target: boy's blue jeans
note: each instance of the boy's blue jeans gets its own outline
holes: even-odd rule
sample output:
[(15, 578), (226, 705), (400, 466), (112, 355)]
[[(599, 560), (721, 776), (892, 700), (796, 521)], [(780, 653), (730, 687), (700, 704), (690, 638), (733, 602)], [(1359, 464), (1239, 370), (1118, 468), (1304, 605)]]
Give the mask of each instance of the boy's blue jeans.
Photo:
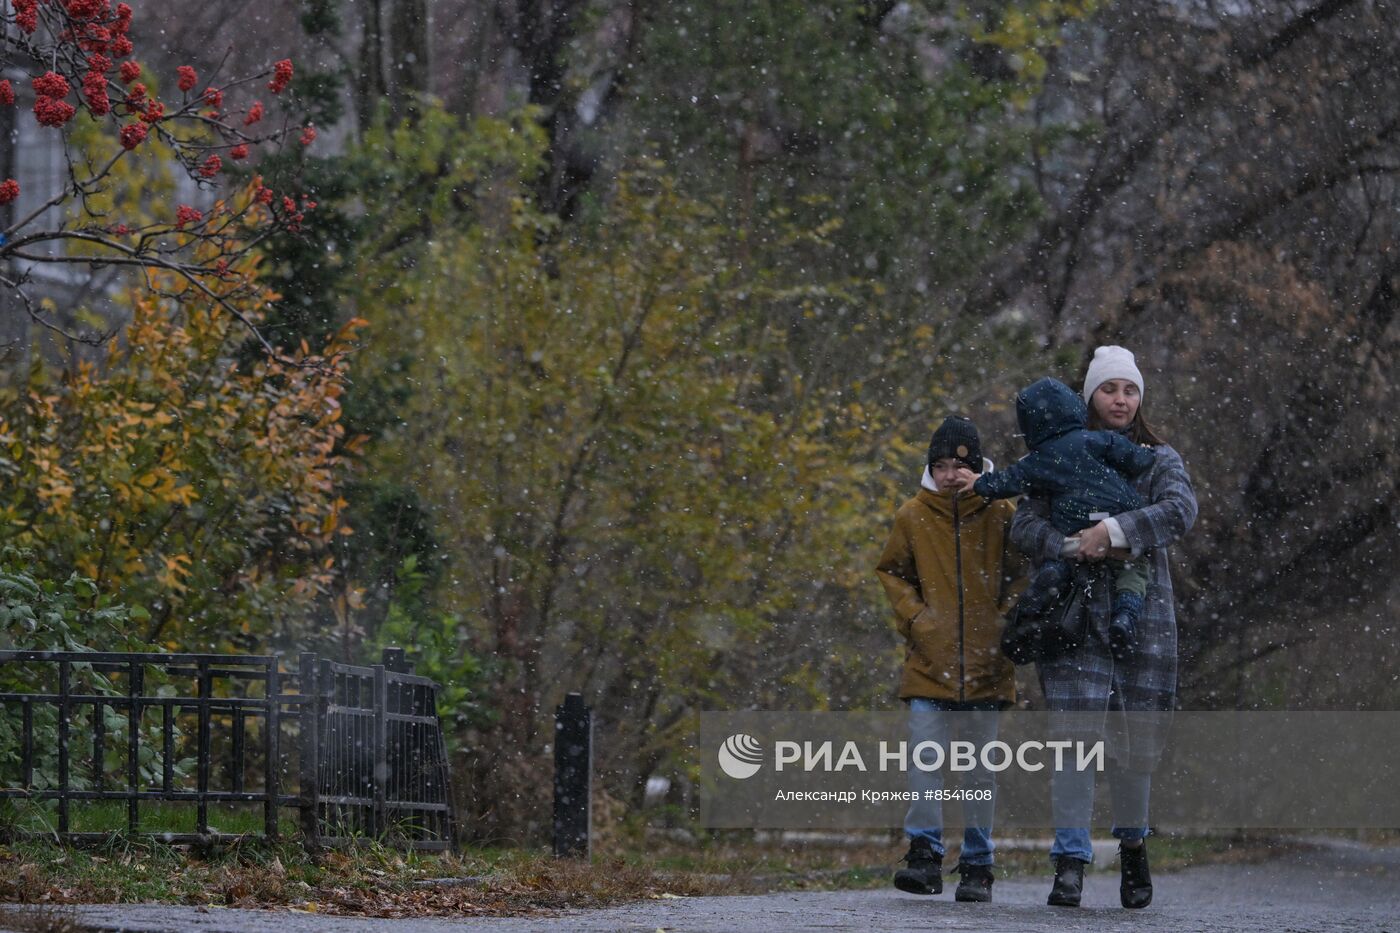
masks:
[[(1053, 773), (1051, 793), (1053, 818), (1057, 827), (1050, 855), (1052, 859), (1067, 856), (1087, 862), (1092, 861), (1089, 826), (1092, 809), (1096, 772), (1088, 769), (1080, 771), (1071, 768)], [(1111, 835), (1121, 840), (1140, 840), (1147, 835), (1151, 773), (1142, 771), (1132, 771), (1117, 767), (1110, 763), (1107, 772), (1111, 796), (1114, 827)]]
[[(947, 752), (954, 724), (959, 727), (958, 739), (974, 743), (978, 748), (996, 739), (1000, 705), (997, 701), (959, 703), (954, 701), (914, 698), (909, 701), (910, 756), (919, 742), (935, 742)], [(993, 865), (992, 819), (995, 799), (995, 774), (981, 767), (980, 762), (974, 770), (962, 772), (961, 787), (968, 791), (989, 791), (991, 800), (962, 802), (966, 825), (960, 860), (969, 865)], [(940, 771), (923, 771), (911, 763), (909, 769), (910, 789), (920, 797), (909, 808), (903, 825), (910, 839), (923, 836), (941, 858), (944, 854), (942, 804), (938, 799), (924, 799), (926, 792), (936, 792), (944, 788), (944, 774)], [(931, 752), (923, 758), (932, 761)]]

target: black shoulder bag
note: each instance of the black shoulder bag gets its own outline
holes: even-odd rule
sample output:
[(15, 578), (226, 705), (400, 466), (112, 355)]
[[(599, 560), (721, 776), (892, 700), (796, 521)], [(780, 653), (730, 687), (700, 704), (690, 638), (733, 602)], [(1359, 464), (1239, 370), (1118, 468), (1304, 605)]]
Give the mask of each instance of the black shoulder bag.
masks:
[(1086, 568), (1075, 564), (1070, 585), (1043, 611), (1036, 613), (1025, 609), (1023, 600), (1019, 601), (1007, 618), (1000, 644), (1002, 652), (1016, 665), (1053, 660), (1083, 645), (1089, 639), (1091, 592), (1094, 580), (1098, 578), (1097, 567)]

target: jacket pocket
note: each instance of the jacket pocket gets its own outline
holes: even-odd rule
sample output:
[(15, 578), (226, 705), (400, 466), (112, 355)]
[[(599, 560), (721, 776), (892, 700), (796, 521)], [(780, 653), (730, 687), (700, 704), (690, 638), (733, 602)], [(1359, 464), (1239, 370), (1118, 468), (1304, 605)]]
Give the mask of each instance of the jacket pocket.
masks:
[(956, 619), (941, 616), (930, 607), (926, 607), (911, 621), (909, 640), (912, 649), (930, 670), (939, 670), (949, 665), (956, 671), (958, 661), (956, 654), (957, 644)]

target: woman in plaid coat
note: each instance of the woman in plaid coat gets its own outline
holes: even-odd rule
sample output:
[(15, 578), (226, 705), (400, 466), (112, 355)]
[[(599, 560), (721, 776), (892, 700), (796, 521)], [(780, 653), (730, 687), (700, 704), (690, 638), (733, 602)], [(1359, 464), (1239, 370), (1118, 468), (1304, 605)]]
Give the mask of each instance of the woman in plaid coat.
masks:
[[(1148, 556), (1149, 582), (1138, 629), (1138, 647), (1126, 661), (1115, 662), (1108, 646), (1107, 629), (1111, 608), (1106, 587), (1090, 605), (1091, 636), (1082, 647), (1037, 667), (1049, 711), (1077, 713), (1068, 729), (1087, 729), (1097, 718), (1085, 714), (1122, 711), (1127, 743), (1117, 747), (1108, 773), (1116, 838), (1120, 839), (1121, 901), (1124, 907), (1146, 907), (1153, 895), (1145, 846), (1151, 774), (1163, 750), (1167, 721), (1176, 701), (1177, 634), (1167, 548), (1190, 529), (1197, 515), (1197, 501), (1181, 456), (1158, 437), (1142, 415), (1143, 380), (1132, 354), (1122, 347), (1097, 348), (1082, 391), (1090, 410), (1090, 427), (1122, 432), (1132, 441), (1154, 447), (1156, 464), (1134, 483), (1146, 506), (1108, 518), (1068, 539), (1051, 525), (1047, 501), (1022, 498), (1011, 527), (1011, 541), (1037, 563), (1059, 556), (1095, 561), (1111, 556)], [(1079, 905), (1084, 867), (1092, 858), (1087, 820), (1092, 807), (1094, 771), (1055, 773), (1051, 794), (1057, 827), (1051, 854), (1057, 871), (1049, 903), (1060, 906)]]

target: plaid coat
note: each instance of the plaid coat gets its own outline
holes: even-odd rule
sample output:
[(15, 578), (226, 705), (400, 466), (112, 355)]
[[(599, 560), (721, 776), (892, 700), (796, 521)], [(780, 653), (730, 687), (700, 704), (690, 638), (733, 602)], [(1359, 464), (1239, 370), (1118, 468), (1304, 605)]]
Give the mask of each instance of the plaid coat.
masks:
[[(1143, 609), (1137, 624), (1138, 647), (1130, 662), (1116, 666), (1107, 646), (1107, 626), (1111, 610), (1111, 588), (1101, 586), (1090, 608), (1092, 636), (1081, 649), (1037, 666), (1049, 710), (1080, 713), (1127, 711), (1115, 721), (1129, 729), (1126, 756), (1117, 756), (1131, 769), (1152, 771), (1162, 753), (1168, 716), (1152, 714), (1172, 711), (1175, 704), (1177, 677), (1177, 632), (1167, 547), (1192, 527), (1198, 510), (1195, 494), (1182, 458), (1171, 446), (1156, 447), (1156, 464), (1134, 483), (1148, 505), (1116, 516), (1134, 554), (1148, 553), (1149, 580)], [(1030, 497), (1021, 499), (1011, 527), (1011, 541), (1037, 564), (1059, 556), (1064, 537), (1049, 521), (1049, 502)], [(1072, 731), (1077, 732), (1089, 717), (1079, 716)]]

